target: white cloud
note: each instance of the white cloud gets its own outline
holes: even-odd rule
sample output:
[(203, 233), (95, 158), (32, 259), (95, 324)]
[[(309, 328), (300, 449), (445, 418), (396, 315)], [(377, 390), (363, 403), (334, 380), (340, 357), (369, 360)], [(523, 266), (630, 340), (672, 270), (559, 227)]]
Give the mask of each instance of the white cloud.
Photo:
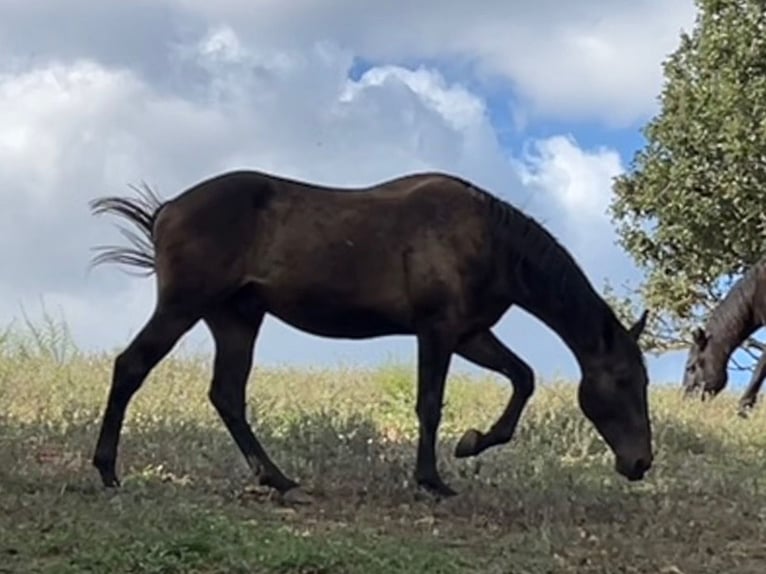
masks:
[(560, 135), (530, 142), (522, 160), (518, 162), (518, 170), (525, 185), (539, 188), (550, 194), (573, 217), (575, 225), (579, 227), (586, 222), (595, 220), (603, 222), (608, 221), (606, 210), (611, 196), (612, 179), (624, 171), (620, 155), (615, 151), (604, 147), (591, 151), (584, 150), (577, 145), (573, 138)]
[(479, 9), (469, 2), (426, 0), (415, 3), (404, 0), (375, 3), (339, 0), (283, 2), (261, 1), (255, 10), (251, 1), (208, 2), (204, 0), (176, 0), (176, 4), (191, 13), (231, 24), (241, 36), (275, 44), (303, 44), (331, 37), (363, 57), (377, 61), (425, 58), (448, 59), (475, 68), (479, 75), (499, 76), (509, 81), (517, 94), (527, 102), (530, 114), (569, 118), (595, 118), (620, 126), (643, 118), (655, 110), (655, 96), (660, 90), (662, 78), (660, 63), (678, 44), (680, 30), (691, 26), (695, 13), (694, 0), (587, 0), (580, 2), (541, 0), (534, 2), (486, 0)]
[[(454, 0), (393, 0), (378, 3), (353, 0), (231, 0), (211, 2), (207, 0), (139, 0), (128, 4), (75, 0), (64, 4), (56, 2), (4, 2), (0, 31), (0, 45), (5, 61), (2, 65), (50, 56), (74, 58), (95, 54), (109, 66), (140, 62), (141, 71), (158, 83), (171, 84), (179, 78), (166, 72), (174, 65), (174, 52), (168, 48), (186, 45), (211, 25), (233, 30), (231, 34), (211, 36), (205, 46), (211, 56), (235, 60), (240, 57), (241, 43), (300, 51), (319, 42), (331, 41), (359, 57), (378, 62), (403, 62), (428, 59), (471, 70), (479, 81), (501, 78), (508, 83), (531, 117), (593, 118), (620, 126), (642, 119), (654, 111), (662, 79), (660, 61), (678, 45), (680, 29), (692, 26), (695, 11), (694, 0), (584, 0), (578, 3), (561, 0), (516, 1), (485, 0), (480, 9), (470, 2)], [(45, 24), (66, 19), (67, 27)]]
[(340, 97), (341, 102), (351, 101), (361, 93), (373, 87), (379, 87), (389, 82), (405, 86), (424, 101), (441, 116), (453, 129), (460, 130), (481, 124), (486, 111), (482, 100), (461, 86), (447, 86), (441, 74), (421, 67), (415, 71), (397, 66), (379, 66), (368, 71), (357, 81), (349, 80), (347, 89)]

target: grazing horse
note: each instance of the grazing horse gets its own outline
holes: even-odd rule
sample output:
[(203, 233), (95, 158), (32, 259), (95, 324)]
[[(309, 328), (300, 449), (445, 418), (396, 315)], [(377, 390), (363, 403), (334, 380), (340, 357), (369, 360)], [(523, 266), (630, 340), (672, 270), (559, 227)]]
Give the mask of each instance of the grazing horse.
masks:
[(615, 470), (631, 481), (642, 479), (654, 460), (647, 400), (648, 375), (637, 340), (646, 323), (646, 312), (628, 331), (591, 285), (570, 254), (542, 226), (507, 203), (463, 179), (439, 173), (423, 173), (400, 177), (365, 188), (330, 188), (254, 171), (228, 172), (201, 182), (164, 204), (147, 189), (136, 199), (105, 197), (90, 203), (94, 213), (108, 212), (128, 219), (143, 235), (124, 230), (133, 247), (102, 247), (94, 262), (119, 262), (156, 274), (157, 301), (150, 319), (115, 361), (111, 386), (93, 461), (105, 486), (119, 486), (115, 465), (119, 436), (127, 405), (152, 368), (170, 351), (180, 337), (201, 319), (211, 331), (216, 349), (209, 398), (260, 483), (284, 493), (297, 485), (270, 458), (246, 421), (245, 393), (256, 337), (267, 312), (293, 327), (318, 336), (351, 339), (411, 334), (417, 340), (417, 396), (415, 410), (420, 424), (414, 473), (417, 485), (439, 496), (456, 494), (437, 472), (435, 447), (447, 373), (453, 353), (509, 379), (514, 390), (502, 414), (487, 432), (468, 429), (455, 448), (456, 457), (470, 457), (510, 440), (535, 385), (532, 369), (493, 335), (491, 329), (512, 304), (524, 308), (554, 330), (572, 351), (582, 370), (577, 402), (615, 454)]
[[(727, 367), (729, 359), (733, 353), (745, 340), (766, 323), (766, 258), (763, 258), (747, 270), (734, 284), (727, 294), (711, 312), (703, 329), (698, 327), (693, 330), (682, 385), (684, 395), (688, 396), (699, 390), (703, 399), (708, 396), (714, 397), (726, 387), (728, 380)], [(739, 402), (738, 413), (744, 418), (755, 404), (766, 374), (766, 351), (762, 353), (752, 373), (750, 381)]]

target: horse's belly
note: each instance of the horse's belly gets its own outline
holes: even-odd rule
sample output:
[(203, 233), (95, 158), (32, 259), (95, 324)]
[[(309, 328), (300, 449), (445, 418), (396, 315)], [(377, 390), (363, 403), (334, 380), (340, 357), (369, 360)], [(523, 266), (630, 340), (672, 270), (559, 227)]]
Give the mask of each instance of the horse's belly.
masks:
[(405, 333), (410, 332), (409, 303), (403, 293), (381, 289), (374, 291), (367, 289), (361, 290), (347, 284), (345, 288), (319, 289), (305, 285), (276, 285), (261, 284), (253, 293), (265, 311), (288, 325), (311, 334), (327, 337), (357, 339)]
[(411, 331), (405, 321), (386, 313), (372, 309), (334, 307), (325, 305), (297, 305), (281, 308), (270, 308), (269, 312), (283, 322), (299, 330), (315, 335), (334, 338), (360, 339), (399, 334), (406, 334)]

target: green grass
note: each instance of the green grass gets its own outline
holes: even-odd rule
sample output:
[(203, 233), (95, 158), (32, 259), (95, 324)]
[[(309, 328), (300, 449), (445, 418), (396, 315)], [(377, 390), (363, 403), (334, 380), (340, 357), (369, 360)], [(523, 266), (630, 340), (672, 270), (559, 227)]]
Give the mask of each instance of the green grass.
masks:
[(471, 460), (454, 460), (451, 449), (466, 427), (487, 428), (507, 402), (510, 390), (498, 377), (450, 376), (440, 436), (439, 463), (444, 477), (461, 494), (439, 502), (412, 487), (415, 430), (413, 367), (387, 364), (377, 369), (292, 370), (255, 368), (248, 394), (251, 421), (274, 460), (312, 496), (312, 504), (295, 506), (253, 486), (243, 459), (207, 399), (210, 361), (173, 355), (152, 374), (131, 405), (123, 432), (118, 466), (124, 485), (117, 491), (103, 491), (90, 461), (110, 378), (112, 356), (85, 356), (43, 330), (24, 339), (7, 332), (0, 340), (0, 572), (303, 573), (451, 573), (644, 572), (672, 574), (704, 572), (761, 573), (766, 571), (766, 413), (758, 407), (749, 421), (735, 415), (736, 396), (725, 394), (711, 403), (681, 402), (676, 386), (652, 388), (651, 401), (656, 453), (655, 466), (645, 481), (630, 484), (614, 472), (612, 455), (576, 406), (574, 383), (552, 381), (538, 387), (513, 441)]

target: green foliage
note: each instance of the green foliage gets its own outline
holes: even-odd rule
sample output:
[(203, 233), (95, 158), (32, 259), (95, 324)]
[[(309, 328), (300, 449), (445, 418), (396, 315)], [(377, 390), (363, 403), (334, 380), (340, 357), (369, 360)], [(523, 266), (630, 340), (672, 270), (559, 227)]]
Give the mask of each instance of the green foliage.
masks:
[(635, 292), (651, 310), (662, 315), (662, 321), (652, 325), (658, 337), (652, 343), (657, 349), (679, 347), (691, 327), (699, 323), (730, 286), (731, 280), (766, 254), (766, 33), (766, 3), (762, 0), (696, 0), (698, 15), (692, 34), (682, 34), (679, 47), (664, 64), (665, 84), (660, 98), (661, 110), (645, 127), (646, 146), (635, 155), (630, 171), (615, 180), (611, 211), (622, 245), (646, 273), (646, 280)]

